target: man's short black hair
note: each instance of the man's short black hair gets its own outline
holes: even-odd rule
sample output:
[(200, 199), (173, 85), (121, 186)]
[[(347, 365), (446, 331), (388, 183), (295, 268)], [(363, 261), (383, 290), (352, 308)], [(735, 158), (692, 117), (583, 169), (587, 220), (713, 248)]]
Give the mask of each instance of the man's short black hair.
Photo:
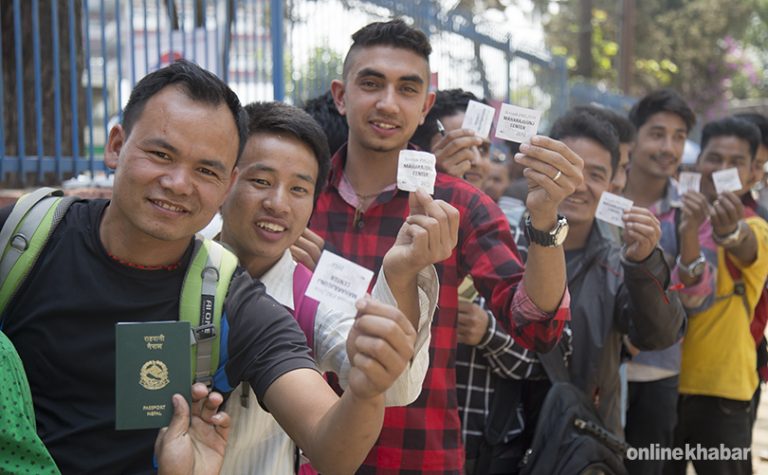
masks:
[(246, 133), (244, 112), (237, 95), (220, 79), (212, 73), (189, 61), (181, 59), (165, 67), (150, 73), (140, 80), (135, 86), (123, 111), (122, 127), (129, 136), (133, 126), (140, 117), (147, 102), (152, 97), (168, 86), (176, 86), (191, 100), (213, 106), (218, 106), (223, 103), (230, 109), (238, 131), (238, 138), (239, 142), (237, 160), (241, 155), (245, 145)]
[(424, 123), (417, 128), (411, 140), (411, 141), (422, 149), (428, 151), (430, 150), (430, 140), (439, 132), (435, 121), (461, 113), (465, 111), (470, 100), (481, 102), (486, 102), (477, 98), (473, 93), (460, 89), (437, 90), (434, 104), (425, 118)]
[(648, 94), (639, 101), (633, 105), (629, 113), (629, 118), (638, 130), (653, 115), (660, 112), (668, 112), (678, 115), (686, 125), (688, 134), (696, 123), (696, 118), (693, 111), (679, 93), (672, 89), (667, 88), (654, 91)]
[(317, 122), (307, 113), (301, 109), (281, 102), (255, 102), (246, 106), (245, 110), (248, 120), (248, 137), (261, 133), (288, 134), (306, 144), (313, 152), (318, 164), (318, 175), (315, 187), (314, 197), (315, 203), (326, 183), (330, 167), (330, 156), (327, 140), (323, 131)]
[(599, 116), (582, 109), (572, 109), (556, 120), (550, 132), (550, 137), (558, 140), (562, 140), (568, 138), (585, 138), (593, 140), (608, 151), (611, 157), (611, 179), (618, 167), (620, 156), (618, 135), (612, 124), (603, 118)]
[(316, 120), (323, 130), (326, 136), (330, 152), (335, 154), (348, 139), (349, 127), (346, 118), (340, 114), (335, 104), (331, 91), (327, 91), (326, 93), (306, 101), (303, 108), (306, 112)]
[(610, 123), (617, 132), (620, 144), (628, 144), (634, 142), (636, 135), (636, 129), (632, 122), (626, 117), (612, 110), (605, 107), (594, 105), (584, 105), (574, 107), (574, 110), (582, 110), (594, 114)]
[(429, 56), (432, 50), (429, 40), (423, 32), (406, 24), (402, 19), (398, 18), (385, 22), (373, 22), (360, 29), (352, 35), (353, 42), (345, 58), (343, 69), (343, 78), (347, 76), (350, 58), (355, 50), (368, 47), (381, 46), (387, 46), (409, 50), (425, 59), (429, 71)]
[(757, 126), (761, 134), (762, 144), (763, 146), (768, 147), (768, 117), (762, 114), (752, 112), (748, 113), (743, 113), (735, 114), (734, 117), (745, 120)]
[(749, 144), (750, 152), (750, 159), (753, 160), (761, 141), (760, 129), (754, 124), (744, 119), (733, 117), (727, 117), (710, 122), (705, 125), (702, 131), (701, 147), (702, 153), (706, 148), (710, 140), (716, 137), (731, 136), (744, 140)]

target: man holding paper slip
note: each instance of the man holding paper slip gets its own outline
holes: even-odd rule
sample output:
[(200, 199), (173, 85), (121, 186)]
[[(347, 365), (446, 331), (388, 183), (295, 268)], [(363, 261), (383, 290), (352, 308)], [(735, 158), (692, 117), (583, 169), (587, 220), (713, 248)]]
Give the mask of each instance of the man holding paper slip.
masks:
[[(511, 334), (527, 347), (545, 351), (555, 345), (569, 316), (562, 241), (567, 233), (567, 222), (556, 214), (558, 205), (582, 182), (582, 159), (559, 141), (536, 136), (517, 159), (525, 165), (530, 187), (527, 204), (532, 213), (528, 228), (533, 241), (525, 271), (517, 255), (506, 218), (491, 199), (463, 181), (438, 172), (434, 185), (435, 203), (447, 203), (459, 210), (459, 245), (449, 258), (436, 265), (441, 285), (438, 310), (432, 326), (431, 361), (420, 397), (407, 408), (388, 408), (380, 438), (361, 469), (361, 473), (460, 473), (464, 462), (456, 398), (454, 361), (457, 341), (457, 287), (467, 274), (472, 276), (478, 290), (489, 300), (491, 309)], [(431, 214), (415, 215), (418, 197), (396, 188), (399, 158), (418, 125), (422, 123), (435, 98), (428, 89), (430, 44), (423, 33), (406, 25), (402, 20), (371, 24), (356, 32), (344, 63), (343, 78), (332, 83), (332, 91), (339, 111), (346, 116), (350, 126), (349, 141), (333, 158), (329, 183), (320, 196), (310, 226), (344, 256), (377, 272), (387, 251), (397, 239), (403, 221), (429, 227), (441, 225)], [(419, 255), (409, 265), (420, 269), (425, 263)]]
[[(301, 325), (320, 370), (334, 372), (338, 377), (342, 388), (348, 389), (351, 363), (359, 352), (354, 343), (356, 315), (354, 300), (345, 297), (356, 293), (354, 288), (358, 282), (364, 296), (373, 273), (330, 252), (323, 253), (304, 298), (311, 297), (314, 282), (325, 282), (327, 298), (319, 298), (319, 304), (312, 308), (300, 296), (297, 300), (296, 262), (292, 259), (289, 249), (307, 226), (315, 200), (327, 179), (330, 157), (323, 130), (307, 113), (290, 105), (274, 102), (252, 103), (245, 107), (248, 121), (248, 139), (239, 164), (240, 174), (221, 210), (223, 222), (220, 240), (231, 247), (249, 273), (264, 284), (268, 293), (292, 312), (299, 322), (309, 322), (311, 328)], [(429, 360), (430, 325), (437, 301), (438, 283), (434, 267), (430, 265), (418, 270), (416, 276), (387, 272), (390, 266), (409, 258), (408, 247), (417, 253), (426, 254), (430, 252), (425, 240), (407, 242), (400, 240), (389, 251), (371, 294), (379, 303), (371, 304), (370, 313), (377, 316), (368, 323), (367, 338), (374, 339), (384, 347), (395, 346), (396, 340), (388, 336), (389, 331), (416, 335), (415, 354), (407, 368), (385, 392), (387, 406), (405, 406), (418, 397)], [(225, 407), (232, 419), (232, 428), (222, 473), (288, 475), (295, 473), (296, 445), (268, 412), (261, 408), (247, 383), (243, 383)], [(420, 301), (411, 320), (398, 310), (398, 295), (392, 295), (385, 273), (396, 287), (408, 287), (398, 282), (414, 278)], [(456, 236), (447, 243), (432, 259), (438, 261), (451, 252)], [(344, 294), (338, 299), (333, 291), (340, 288)], [(411, 303), (402, 300), (401, 308), (406, 309)], [(352, 305), (350, 312), (341, 310), (344, 305)], [(424, 229), (426, 236), (436, 229)], [(324, 272), (323, 267), (331, 267), (331, 273)]]
[[(750, 328), (755, 307), (768, 275), (768, 224), (753, 213), (747, 214), (737, 194), (748, 181), (753, 161), (760, 142), (760, 133), (756, 126), (741, 119), (730, 117), (705, 124), (702, 133), (702, 149), (697, 161), (697, 171), (701, 173), (701, 190), (707, 201), (710, 216), (709, 235), (703, 245), (715, 248), (718, 262), (714, 302), (708, 309), (692, 314), (682, 348), (677, 425), (674, 435), (674, 446), (679, 447), (698, 445), (710, 450), (718, 447), (749, 448), (751, 444), (750, 406), (758, 381), (756, 370), (756, 347)], [(693, 460), (694, 468), (700, 474), (751, 474), (751, 456), (744, 460)], [(665, 474), (686, 474), (686, 460), (666, 462)]]

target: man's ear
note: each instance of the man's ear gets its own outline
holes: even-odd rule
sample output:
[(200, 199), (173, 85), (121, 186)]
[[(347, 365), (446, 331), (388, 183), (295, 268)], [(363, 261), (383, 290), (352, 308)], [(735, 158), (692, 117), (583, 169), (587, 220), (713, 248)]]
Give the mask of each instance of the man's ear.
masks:
[(419, 125), (423, 125), (426, 117), (429, 112), (434, 104), (436, 97), (435, 92), (429, 91), (425, 100), (424, 105), (422, 109), (421, 116), (419, 123)]
[(342, 80), (334, 79), (331, 84), (331, 93), (335, 104), (337, 109), (342, 116), (346, 115), (346, 110), (344, 97), (345, 89), (345, 85)]
[(121, 150), (124, 145), (127, 138), (126, 132), (121, 124), (116, 124), (110, 131), (107, 144), (106, 143), (104, 154), (104, 161), (107, 167), (111, 169), (116, 169), (118, 165), (119, 157)]

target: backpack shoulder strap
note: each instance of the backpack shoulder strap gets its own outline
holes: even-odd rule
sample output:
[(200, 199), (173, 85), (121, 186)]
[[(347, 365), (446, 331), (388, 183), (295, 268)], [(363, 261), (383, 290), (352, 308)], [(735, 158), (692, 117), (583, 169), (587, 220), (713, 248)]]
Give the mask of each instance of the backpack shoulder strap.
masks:
[(179, 320), (190, 322), (192, 332), (191, 340), (195, 348), (192, 355), (191, 366), (195, 382), (203, 382), (210, 387), (219, 362), (220, 336), (220, 324), (224, 302), (233, 275), (237, 267), (238, 260), (235, 255), (216, 242), (195, 236), (193, 255), (185, 276), (180, 299), (179, 312)]
[(306, 337), (309, 348), (313, 353), (314, 347), (314, 326), (315, 318), (319, 302), (305, 295), (306, 290), (312, 277), (312, 272), (301, 263), (297, 263), (293, 275), (293, 284), (294, 316)]
[(51, 188), (42, 188), (19, 198), (0, 231), (0, 252), (2, 256), (0, 260), (0, 314), (4, 310), (36, 261), (56, 227), (62, 219), (70, 205), (79, 198), (74, 196), (64, 197), (62, 191)]

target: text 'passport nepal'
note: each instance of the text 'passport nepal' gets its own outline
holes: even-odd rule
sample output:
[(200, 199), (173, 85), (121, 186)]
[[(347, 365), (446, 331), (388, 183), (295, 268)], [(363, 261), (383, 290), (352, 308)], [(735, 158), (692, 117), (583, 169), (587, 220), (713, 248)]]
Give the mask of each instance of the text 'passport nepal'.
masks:
[(125, 323), (116, 324), (116, 430), (159, 428), (169, 424), (173, 414), (172, 396), (176, 393), (182, 394), (190, 403), (191, 395), (191, 367), (190, 326), (189, 322), (179, 321), (163, 322)]

